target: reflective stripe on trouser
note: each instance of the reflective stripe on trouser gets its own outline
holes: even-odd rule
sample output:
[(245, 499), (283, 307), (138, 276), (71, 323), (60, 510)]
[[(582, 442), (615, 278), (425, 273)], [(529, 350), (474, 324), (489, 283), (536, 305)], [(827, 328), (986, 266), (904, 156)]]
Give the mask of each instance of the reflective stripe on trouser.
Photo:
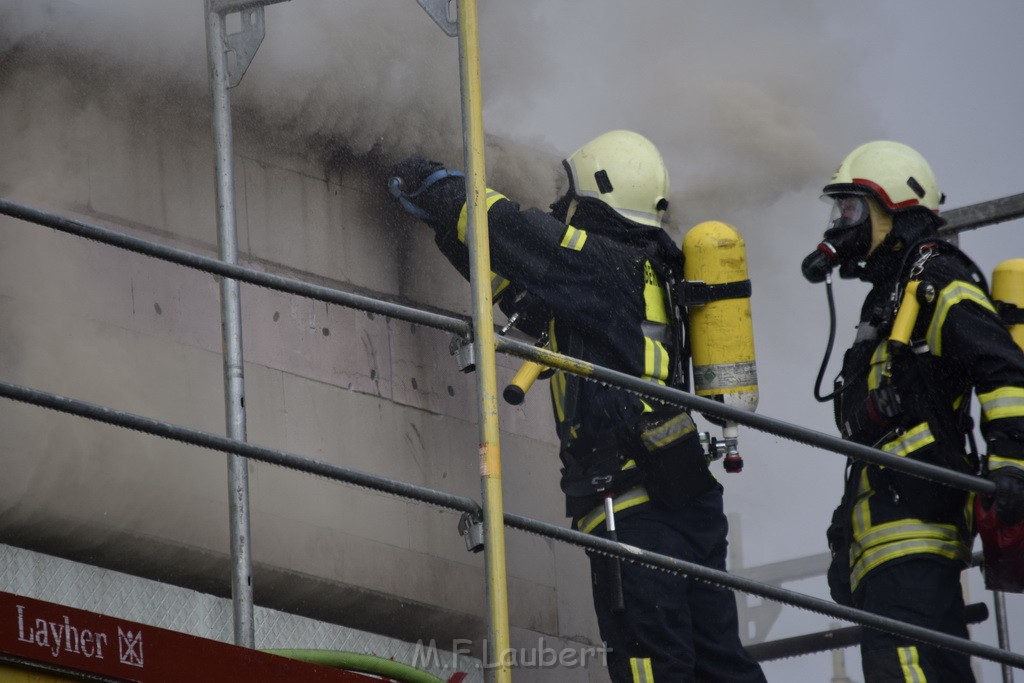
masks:
[(924, 683), (927, 679), (920, 665), (918, 650), (916, 646), (905, 647), (897, 648), (897, 654), (905, 681), (912, 683)]
[(633, 683), (652, 683), (655, 681), (650, 658), (631, 658), (629, 659)]

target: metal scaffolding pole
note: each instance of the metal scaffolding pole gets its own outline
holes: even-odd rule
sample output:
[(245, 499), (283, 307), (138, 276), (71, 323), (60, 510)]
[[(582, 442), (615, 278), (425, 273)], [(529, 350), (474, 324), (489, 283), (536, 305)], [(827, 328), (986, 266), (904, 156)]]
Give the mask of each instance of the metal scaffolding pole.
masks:
[(468, 222), (467, 243), (470, 254), (471, 287), (473, 294), (474, 359), (476, 367), (480, 428), (480, 464), (483, 512), (485, 565), (487, 573), (487, 599), (489, 618), (489, 636), (486, 647), (488, 660), (494, 664), (487, 678), (500, 683), (510, 682), (508, 601), (499, 434), (494, 326), (485, 176), (484, 144), (476, 5), (476, 0), (458, 0), (458, 33)]
[[(206, 0), (206, 22), (209, 74), (212, 97), (219, 255), (221, 260), (230, 264), (237, 263), (237, 234), (234, 187), (233, 149), (225, 18), (214, 6), (213, 0)], [(230, 530), (232, 565), (231, 587), (234, 622), (234, 641), (236, 645), (255, 648), (254, 628), (251, 543), (249, 503), (248, 461), (230, 452), (227, 457)], [(222, 277), (220, 284), (226, 424), (227, 436), (238, 441), (246, 441), (246, 416), (245, 409), (240, 296), (238, 281)]]
[[(1008, 624), (1006, 610), (1005, 593), (998, 591), (993, 591), (993, 601), (996, 621), (998, 645), (1000, 649), (1010, 651)], [(1014, 675), (1011, 667), (1006, 663), (1001, 663), (1001, 671), (1003, 683), (1013, 683)]]

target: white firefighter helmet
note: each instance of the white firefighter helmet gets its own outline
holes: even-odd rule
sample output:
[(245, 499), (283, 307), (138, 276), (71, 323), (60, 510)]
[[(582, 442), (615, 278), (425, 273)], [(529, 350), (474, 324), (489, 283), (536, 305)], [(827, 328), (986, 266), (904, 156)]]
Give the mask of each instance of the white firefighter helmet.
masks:
[(596, 199), (606, 204), (628, 221), (661, 228), (662, 218), (668, 206), (669, 178), (663, 159), (654, 144), (641, 134), (625, 130), (614, 130), (601, 135), (582, 146), (564, 161), (576, 197)]
[(934, 175), (927, 161), (914, 149), (904, 144), (888, 141), (874, 141), (859, 146), (844, 159), (823, 191), (826, 195), (871, 193), (875, 195), (885, 209), (892, 213), (915, 207), (922, 207), (936, 213), (943, 198), (938, 189)]
[(874, 250), (885, 238), (892, 228), (892, 215), (904, 211), (925, 209), (937, 215), (944, 196), (939, 192), (934, 174), (925, 158), (913, 148), (901, 143), (889, 141), (874, 141), (859, 146), (847, 155), (823, 190), (826, 200), (837, 199), (845, 195), (866, 195), (875, 201), (870, 203), (872, 223), (872, 239), (870, 251)]

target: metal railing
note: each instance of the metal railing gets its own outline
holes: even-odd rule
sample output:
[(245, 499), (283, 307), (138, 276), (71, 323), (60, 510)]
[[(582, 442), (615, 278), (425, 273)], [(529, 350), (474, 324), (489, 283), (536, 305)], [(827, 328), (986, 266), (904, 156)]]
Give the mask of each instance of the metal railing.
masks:
[[(647, 551), (516, 514), (504, 513), (502, 517), (505, 526), (648, 566), (679, 573), (753, 595), (993, 661), (1015, 668), (1024, 668), (1024, 655), (958, 638), (704, 566)], [(10, 383), (0, 382), (0, 396), (22, 402), (246, 458), (314, 474), (339, 481), (469, 514), (482, 514), (483, 508), (473, 500), (281, 451)], [(763, 415), (745, 411), (503, 337), (497, 337), (497, 349), (652, 398), (742, 424), (794, 440), (929, 479), (983, 493), (991, 493), (995, 488), (989, 480), (906, 459)], [(437, 327), (459, 334), (468, 334), (470, 325), (466, 321), (240, 266), (5, 200), (0, 198), (0, 213), (56, 230), (255, 285)]]

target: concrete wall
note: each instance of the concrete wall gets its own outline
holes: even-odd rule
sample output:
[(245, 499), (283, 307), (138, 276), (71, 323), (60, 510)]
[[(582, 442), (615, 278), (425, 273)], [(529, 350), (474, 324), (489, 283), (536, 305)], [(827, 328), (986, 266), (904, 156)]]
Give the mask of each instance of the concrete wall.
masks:
[[(241, 287), (249, 441), (479, 499), (475, 378), (458, 372), (448, 350), (447, 333), (245, 285)], [(0, 378), (215, 433), (225, 432), (218, 287), (214, 277), (4, 217), (0, 221)], [(223, 595), (229, 591), (227, 481), (224, 455), (6, 401), (0, 407), (0, 541)], [(65, 61), (32, 50), (7, 55), (0, 68), (0, 196), (204, 253), (216, 254), (212, 143), (204, 93), (180, 94), (173, 83), (143, 82), (115, 94), (78, 77), (104, 65)], [(472, 638), (479, 644), (486, 632), (483, 556), (467, 553), (453, 513), (267, 465), (250, 464), (255, 596), (257, 603), (410, 640)], [(238, 237), (243, 263), (319, 283), (468, 314), (469, 288), (437, 253), (428, 230), (405, 221), (387, 201), (379, 173), (364, 160), (334, 155), (329, 163), (307, 150), (273, 149), (254, 126), (238, 126), (235, 155)], [(510, 530), (507, 540), (513, 646), (599, 642), (591, 611), (587, 562), (581, 551)], [(506, 510), (564, 524), (547, 388), (539, 385), (522, 407), (500, 406)], [(559, 673), (557, 680), (604, 680), (603, 671)], [(517, 361), (499, 356), (500, 386), (511, 376)]]

